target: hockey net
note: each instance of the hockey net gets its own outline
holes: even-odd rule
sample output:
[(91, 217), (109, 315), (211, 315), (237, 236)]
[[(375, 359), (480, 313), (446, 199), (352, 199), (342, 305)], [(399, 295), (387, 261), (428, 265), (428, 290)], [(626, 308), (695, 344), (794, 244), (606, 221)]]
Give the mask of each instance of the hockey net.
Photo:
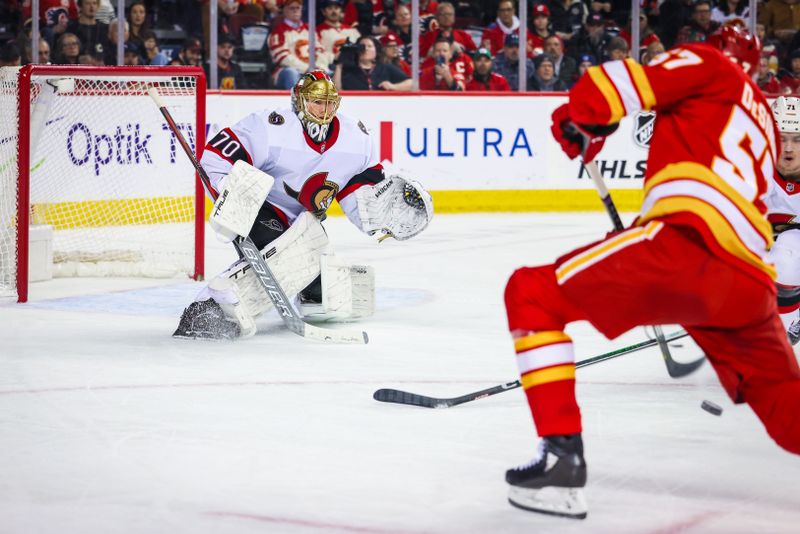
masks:
[(204, 121), (205, 81), (200, 68), (166, 67), (76, 67), (33, 65), (20, 68), (0, 68), (0, 260), (0, 298), (27, 301), (30, 228), (45, 228), (52, 237), (52, 276), (202, 277), (204, 194), (193, 169), (147, 91), (155, 85), (193, 151), (204, 145)]

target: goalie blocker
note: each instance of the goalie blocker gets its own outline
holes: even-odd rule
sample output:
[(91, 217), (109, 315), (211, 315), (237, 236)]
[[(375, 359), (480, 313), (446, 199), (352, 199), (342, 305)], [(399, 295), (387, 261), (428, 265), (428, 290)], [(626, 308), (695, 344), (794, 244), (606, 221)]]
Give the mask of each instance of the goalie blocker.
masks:
[[(303, 212), (290, 227), (261, 250), (262, 255), (287, 295), (296, 295), (319, 279), (321, 289), (319, 298), (312, 300), (300, 299), (300, 311), (308, 320), (352, 320), (371, 316), (374, 312), (374, 270), (368, 266), (351, 264), (333, 255), (327, 235), (318, 219), (308, 212)], [(255, 319), (272, 307), (246, 261), (240, 260), (210, 282), (184, 312), (174, 337), (232, 339), (252, 336), (256, 333)], [(374, 185), (362, 187), (356, 192), (362, 231), (371, 235), (379, 231), (398, 240), (409, 239), (423, 230), (428, 224), (433, 213), (431, 196), (417, 183), (395, 175)], [(225, 182), (210, 217), (210, 224), (226, 242), (250, 232), (273, 182), (272, 177), (242, 161), (237, 161)]]

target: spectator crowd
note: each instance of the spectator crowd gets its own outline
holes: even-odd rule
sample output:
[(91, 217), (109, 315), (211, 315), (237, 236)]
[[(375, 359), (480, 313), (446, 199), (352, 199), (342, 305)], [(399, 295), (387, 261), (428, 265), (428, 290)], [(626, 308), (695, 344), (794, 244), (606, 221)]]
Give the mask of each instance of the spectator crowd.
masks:
[[(116, 0), (39, 0), (38, 63), (117, 65), (117, 42), (123, 40), (125, 65), (196, 65), (211, 73), (209, 61), (211, 2), (216, 2), (218, 31), (215, 68), (220, 89), (289, 89), (310, 66), (309, 6), (305, 0), (125, 0), (125, 13), (118, 13)], [(631, 56), (630, 1), (620, 0), (535, 0), (527, 4), (526, 43), (520, 43), (519, 9), (514, 0), (419, 0), (419, 85), (421, 90), (456, 91), (516, 91), (519, 87), (519, 61), (525, 61), (527, 91), (567, 91), (591, 65)], [(749, 13), (749, 0), (640, 0), (640, 41), (633, 56), (644, 64), (672, 46), (705, 40), (723, 24), (749, 25), (753, 15), (763, 47), (756, 83), (770, 94), (799, 94), (800, 84), (800, 0), (768, 0), (758, 2), (756, 14)], [(316, 0), (315, 67), (328, 70), (342, 90), (408, 91), (412, 89), (412, 20), (410, 0)], [(0, 67), (31, 63), (32, 0), (4, 0), (0, 6)], [(124, 35), (119, 35), (119, 17), (124, 17)]]

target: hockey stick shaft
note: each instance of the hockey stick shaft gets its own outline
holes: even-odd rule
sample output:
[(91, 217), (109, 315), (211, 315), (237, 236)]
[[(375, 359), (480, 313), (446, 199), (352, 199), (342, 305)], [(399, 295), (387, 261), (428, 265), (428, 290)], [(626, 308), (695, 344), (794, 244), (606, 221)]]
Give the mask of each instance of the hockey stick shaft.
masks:
[[(366, 332), (350, 332), (343, 330), (335, 330), (320, 328), (304, 322), (280, 285), (257, 247), (248, 236), (239, 236), (234, 240), (233, 244), (240, 256), (248, 263), (288, 329), (298, 335), (315, 339), (340, 343), (348, 343), (365, 344), (369, 341)], [(149, 94), (158, 107), (173, 134), (176, 138), (195, 169), (210, 197), (216, 201), (218, 194), (212, 186), (209, 176), (200, 164), (158, 93), (156, 87), (149, 88)]]
[[(653, 330), (669, 375), (674, 378), (678, 378), (692, 374), (706, 359), (702, 357), (692, 362), (682, 363), (676, 361), (672, 356), (661, 326), (654, 326)], [(620, 231), (624, 229), (623, 223), (613, 200), (603, 178), (595, 161), (593, 160), (588, 162), (584, 162), (584, 166), (589, 174), (610, 217), (615, 230)]]
[[(373, 398), (378, 401), (383, 402), (410, 405), (431, 408), (448, 408), (521, 387), (521, 382), (517, 380), (452, 398), (441, 398), (426, 396), (400, 390), (386, 388), (375, 391)], [(653, 338), (648, 340), (576, 362), (575, 367), (581, 368), (657, 345), (658, 341)], [(688, 336), (687, 332), (682, 330), (668, 336), (667, 341), (673, 341)]]

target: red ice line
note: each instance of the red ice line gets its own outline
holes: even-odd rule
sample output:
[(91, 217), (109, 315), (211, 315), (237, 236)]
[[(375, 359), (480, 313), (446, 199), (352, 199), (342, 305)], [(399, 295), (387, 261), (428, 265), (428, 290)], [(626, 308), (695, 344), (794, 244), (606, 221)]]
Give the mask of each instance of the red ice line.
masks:
[(650, 534), (674, 534), (687, 531), (692, 528), (707, 521), (712, 518), (722, 514), (718, 511), (707, 511), (680, 521), (651, 532)]
[(231, 518), (245, 519), (268, 523), (284, 524), (309, 527), (328, 530), (329, 529), (334, 529), (342, 531), (372, 534), (412, 534), (411, 531), (401, 531), (334, 523), (328, 523), (303, 519), (262, 515), (250, 513), (215, 511), (205, 513), (207, 515)]

